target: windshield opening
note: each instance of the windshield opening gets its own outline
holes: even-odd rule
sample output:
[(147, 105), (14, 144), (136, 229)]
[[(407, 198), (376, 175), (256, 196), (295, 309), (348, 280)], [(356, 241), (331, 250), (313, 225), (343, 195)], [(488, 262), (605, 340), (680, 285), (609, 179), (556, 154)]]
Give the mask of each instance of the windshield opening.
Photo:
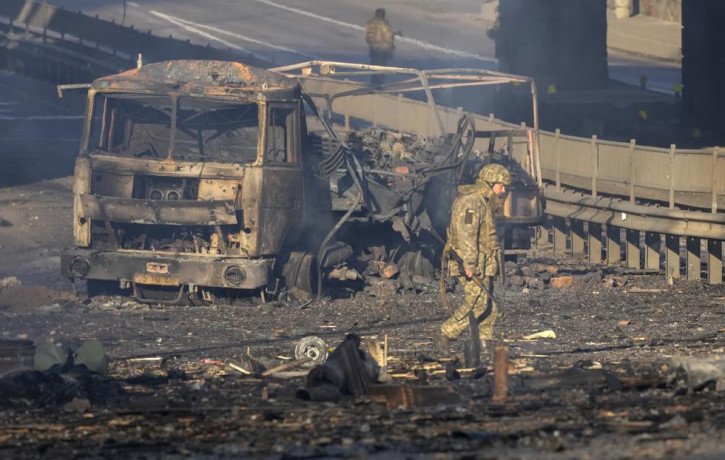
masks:
[[(255, 103), (238, 103), (181, 96), (178, 100), (175, 135), (172, 156), (174, 160), (253, 163), (257, 158), (257, 148), (259, 141), (259, 106)], [(88, 149), (124, 157), (162, 159), (167, 157), (171, 141), (172, 97), (164, 95), (119, 94), (99, 94), (95, 97), (91, 132)]]

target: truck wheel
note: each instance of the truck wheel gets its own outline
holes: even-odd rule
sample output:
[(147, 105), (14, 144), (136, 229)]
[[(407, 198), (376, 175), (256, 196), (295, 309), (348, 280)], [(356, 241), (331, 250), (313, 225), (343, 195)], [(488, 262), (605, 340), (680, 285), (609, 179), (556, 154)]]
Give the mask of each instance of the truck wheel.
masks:
[(301, 290), (311, 295), (316, 295), (317, 291), (317, 283), (318, 283), (316, 258), (313, 254), (296, 251), (290, 254), (288, 262), (285, 265), (282, 273), (287, 289), (296, 288)]
[(429, 279), (434, 279), (435, 271), (432, 262), (419, 251), (407, 251), (397, 260), (398, 268), (405, 271), (410, 275), (417, 275), (425, 277)]

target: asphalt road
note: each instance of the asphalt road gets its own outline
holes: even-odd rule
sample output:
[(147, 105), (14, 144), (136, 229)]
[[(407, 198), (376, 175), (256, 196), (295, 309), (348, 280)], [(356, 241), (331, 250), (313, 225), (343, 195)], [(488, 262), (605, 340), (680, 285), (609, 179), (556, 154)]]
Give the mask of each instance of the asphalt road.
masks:
[[(377, 6), (385, 6), (391, 25), (403, 35), (397, 38), (396, 53), (391, 65), (419, 68), (460, 67), (497, 69), (494, 44), (485, 34), (494, 18), (494, 10), (478, 0), (398, 0), (384, 4), (373, 4), (344, 0), (250, 0), (242, 2), (234, 0), (209, 0), (202, 2), (187, 0), (164, 1), (152, 0), (127, 1), (125, 11), (123, 0), (53, 0), (55, 4), (71, 9), (79, 9), (159, 34), (187, 38), (195, 42), (253, 53), (282, 65), (313, 59), (368, 62), (367, 47), (362, 37), (362, 27)], [(680, 66), (646, 58), (634, 57), (619, 53), (609, 53), (609, 73), (611, 79), (638, 86), (641, 74), (649, 76), (648, 89), (672, 94), (674, 84), (681, 81)]]
[[(464, 67), (496, 69), (495, 45), (485, 34), (494, 18), (494, 8), (478, 0), (397, 0), (386, 3), (367, 3), (350, 0), (209, 0), (202, 2), (190, 0), (140, 0), (134, 1), (112, 0), (52, 0), (51, 3), (71, 9), (78, 9), (142, 29), (149, 29), (158, 34), (190, 39), (195, 42), (252, 53), (283, 65), (313, 59), (368, 62), (367, 47), (362, 36), (362, 28), (376, 7), (385, 6), (389, 21), (395, 30), (403, 34), (396, 39), (396, 54), (390, 65), (419, 68)], [(609, 70), (611, 79), (638, 86), (640, 75), (647, 74), (649, 80), (648, 89), (672, 94), (674, 84), (681, 81), (680, 66), (616, 53), (609, 53)]]
[(312, 2), (301, 0), (246, 0), (243, 4), (234, 0), (212, 0), (201, 3), (189, 0), (127, 2), (125, 19), (122, 0), (114, 2), (91, 0), (56, 0), (51, 3), (71, 9), (78, 9), (142, 29), (149, 29), (159, 35), (172, 35), (194, 41), (253, 53), (282, 65), (318, 58), (328, 60), (368, 62), (368, 50), (362, 34), (362, 28), (377, 6), (385, 6), (392, 27), (403, 34), (396, 41), (396, 53), (391, 65), (421, 68), (452, 67), (495, 68), (494, 44), (485, 34), (487, 26), (481, 14), (480, 0), (451, 0), (422, 2), (414, 0), (397, 1), (390, 5), (363, 4), (359, 1), (319, 0)]

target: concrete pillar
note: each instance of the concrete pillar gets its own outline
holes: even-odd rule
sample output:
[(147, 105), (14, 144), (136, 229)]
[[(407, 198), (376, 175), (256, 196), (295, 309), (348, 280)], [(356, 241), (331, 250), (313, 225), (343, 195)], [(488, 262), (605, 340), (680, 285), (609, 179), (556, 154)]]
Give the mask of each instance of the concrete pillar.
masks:
[(660, 257), (661, 235), (657, 233), (646, 232), (645, 235), (645, 268), (653, 270), (659, 270), (660, 266)]
[(588, 250), (589, 262), (594, 263), (600, 263), (603, 261), (602, 254), (602, 224), (590, 223), (588, 225)]
[(722, 241), (718, 240), (708, 240), (708, 282), (711, 284), (722, 284), (723, 280), (723, 264)]
[(584, 250), (585, 245), (584, 222), (576, 220), (571, 220), (570, 223), (571, 230), (570, 233), (572, 254), (575, 256), (579, 256), (584, 255), (585, 251)]
[(667, 279), (671, 278), (676, 279), (680, 278), (680, 257), (679, 253), (680, 245), (680, 237), (676, 235), (665, 235), (666, 255), (665, 254), (666, 273)]
[(626, 248), (627, 268), (641, 268), (641, 250), (639, 245), (640, 241), (640, 231), (628, 229), (626, 232), (626, 239), (627, 241)]
[(554, 235), (554, 251), (561, 252), (567, 252), (566, 241), (566, 222), (564, 218), (558, 217), (553, 217), (552, 222), (552, 227)]
[(621, 248), (621, 229), (607, 224), (606, 233), (607, 244), (606, 259), (607, 263), (611, 265), (617, 265), (620, 263), (621, 255), (620, 256)]
[(687, 257), (687, 271), (686, 275), (688, 281), (699, 281), (701, 277), (701, 238), (687, 237), (686, 241)]

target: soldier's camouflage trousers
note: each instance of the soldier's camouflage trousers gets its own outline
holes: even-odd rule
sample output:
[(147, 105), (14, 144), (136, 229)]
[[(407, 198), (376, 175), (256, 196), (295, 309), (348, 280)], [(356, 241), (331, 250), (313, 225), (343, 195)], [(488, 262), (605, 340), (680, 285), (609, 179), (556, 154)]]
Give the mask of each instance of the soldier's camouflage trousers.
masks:
[[(442, 324), (441, 329), (442, 333), (449, 338), (456, 338), (468, 327), (469, 319), (468, 313), (472, 310), (479, 323), (479, 336), (481, 340), (491, 340), (493, 337), (494, 325), (497, 312), (497, 307), (490, 299), (488, 294), (484, 291), (473, 281), (462, 276), (458, 278), (464, 288), (464, 302), (453, 314), (453, 315)], [(493, 293), (493, 277), (487, 276), (482, 278), (483, 284), (489, 292)]]

